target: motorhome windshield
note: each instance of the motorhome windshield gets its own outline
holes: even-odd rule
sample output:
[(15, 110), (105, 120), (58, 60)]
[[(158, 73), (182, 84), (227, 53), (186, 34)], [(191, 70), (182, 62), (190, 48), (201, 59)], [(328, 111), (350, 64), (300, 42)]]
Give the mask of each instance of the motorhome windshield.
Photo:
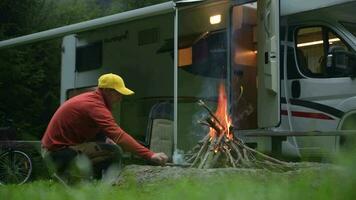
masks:
[(342, 22), (343, 26), (349, 31), (356, 37), (356, 23), (344, 22)]

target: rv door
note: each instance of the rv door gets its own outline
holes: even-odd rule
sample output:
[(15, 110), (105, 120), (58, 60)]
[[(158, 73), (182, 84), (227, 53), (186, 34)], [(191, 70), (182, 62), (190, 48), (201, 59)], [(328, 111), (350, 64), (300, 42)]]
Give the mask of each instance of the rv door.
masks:
[(258, 53), (257, 57), (258, 61), (257, 68), (257, 81), (258, 93), (257, 97), (258, 107), (258, 127), (260, 128), (273, 127), (278, 125), (280, 121), (280, 83), (279, 60), (279, 0), (263, 0), (258, 1), (257, 12), (258, 18), (257, 29)]

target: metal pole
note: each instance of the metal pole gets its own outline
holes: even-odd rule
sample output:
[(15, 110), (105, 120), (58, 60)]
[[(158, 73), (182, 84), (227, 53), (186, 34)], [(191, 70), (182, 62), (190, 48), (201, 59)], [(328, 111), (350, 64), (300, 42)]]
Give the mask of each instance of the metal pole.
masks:
[(178, 9), (179, 8), (175, 7), (174, 24), (174, 131), (174, 154), (178, 153), (177, 152), (177, 143), (178, 125), (177, 121), (178, 119), (178, 113), (177, 115), (178, 107)]
[(233, 100), (231, 89), (232, 85), (231, 86), (232, 80), (232, 74), (233, 76), (231, 63), (232, 41), (231, 42), (232, 27), (232, 17), (233, 7), (229, 5), (230, 8), (228, 13), (227, 20), (226, 24), (227, 24), (226, 43), (226, 49), (227, 53), (226, 58), (227, 60), (226, 65), (227, 63), (226, 70), (226, 83), (227, 97), (230, 97), (227, 99), (228, 103), (228, 113), (231, 117), (232, 115), (232, 105), (234, 101)]

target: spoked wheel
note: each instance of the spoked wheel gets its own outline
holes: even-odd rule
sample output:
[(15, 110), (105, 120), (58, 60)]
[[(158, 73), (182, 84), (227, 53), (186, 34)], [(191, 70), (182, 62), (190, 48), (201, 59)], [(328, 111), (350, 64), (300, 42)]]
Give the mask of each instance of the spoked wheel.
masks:
[(10, 150), (12, 151), (7, 151), (0, 155), (0, 184), (21, 184), (25, 183), (29, 179), (32, 172), (32, 164), (31, 160), (28, 155), (21, 151), (15, 150)]

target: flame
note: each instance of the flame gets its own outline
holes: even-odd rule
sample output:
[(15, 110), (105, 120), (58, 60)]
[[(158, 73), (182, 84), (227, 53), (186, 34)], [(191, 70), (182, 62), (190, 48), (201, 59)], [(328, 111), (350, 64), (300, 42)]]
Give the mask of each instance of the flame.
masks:
[[(222, 129), (223, 130), (222, 133), (225, 133), (226, 137), (230, 140), (234, 139), (233, 138), (233, 134), (230, 132), (229, 128), (231, 125), (231, 121), (232, 121), (228, 113), (227, 102), (227, 98), (224, 84), (222, 83), (220, 83), (219, 88), (219, 92), (218, 103), (217, 108), (215, 113), (214, 113), (216, 117), (219, 121)], [(217, 132), (213, 129), (211, 127), (209, 133), (211, 138), (213, 138), (217, 136), (221, 137), (223, 136), (219, 136)]]

